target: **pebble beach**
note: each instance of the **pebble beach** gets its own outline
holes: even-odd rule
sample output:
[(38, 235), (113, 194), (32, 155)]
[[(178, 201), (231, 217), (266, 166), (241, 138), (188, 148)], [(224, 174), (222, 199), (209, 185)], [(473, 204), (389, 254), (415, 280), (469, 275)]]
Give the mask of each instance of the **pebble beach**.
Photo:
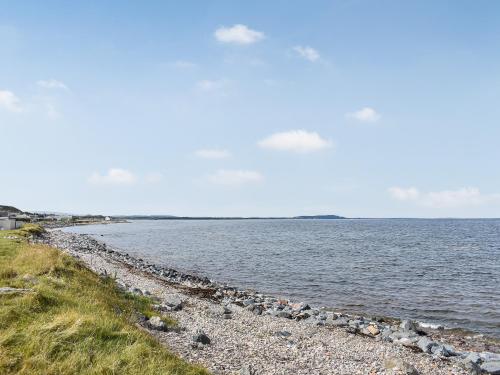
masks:
[(303, 303), (220, 284), (215, 281), (148, 263), (110, 247), (89, 236), (65, 233), (55, 229), (37, 240), (61, 249), (82, 261), (96, 273), (113, 276), (121, 288), (137, 294), (151, 295), (156, 299), (158, 315), (168, 314), (178, 321), (176, 329), (166, 329), (157, 318), (146, 319), (140, 324), (171, 350), (192, 363), (199, 363), (215, 374), (451, 374), (500, 374), (500, 357), (496, 343), (476, 337), (447, 335), (440, 329), (431, 330), (412, 321), (375, 317), (353, 316), (308, 305)]

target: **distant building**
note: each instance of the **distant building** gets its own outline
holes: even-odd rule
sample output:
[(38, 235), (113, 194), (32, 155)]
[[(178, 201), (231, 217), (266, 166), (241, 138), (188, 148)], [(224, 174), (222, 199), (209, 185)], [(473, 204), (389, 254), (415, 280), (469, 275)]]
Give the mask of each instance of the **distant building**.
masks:
[[(30, 216), (22, 214), (20, 215), (15, 215), (10, 215), (0, 216), (0, 230), (12, 230), (21, 228), (24, 224), (31, 221), (31, 220)], [(1, 214), (4, 215), (4, 213)]]
[(105, 219), (105, 221), (111, 221), (111, 218), (108, 216), (106, 216)]
[(8, 217), (0, 217), (0, 230), (9, 230), (16, 229), (16, 220)]

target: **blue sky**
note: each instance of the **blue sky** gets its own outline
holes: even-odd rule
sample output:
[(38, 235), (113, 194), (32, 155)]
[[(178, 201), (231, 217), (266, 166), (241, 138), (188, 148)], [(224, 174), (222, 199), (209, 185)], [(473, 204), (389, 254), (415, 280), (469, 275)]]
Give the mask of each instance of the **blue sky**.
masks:
[(220, 1), (146, 2), (98, 1), (74, 2), (0, 1), (0, 142), (3, 156), (0, 171), (0, 203), (15, 205), (23, 209), (87, 213), (124, 214), (139, 213), (189, 215), (288, 215), (332, 213), (354, 217), (500, 217), (500, 3), (496, 1), (349, 1)]

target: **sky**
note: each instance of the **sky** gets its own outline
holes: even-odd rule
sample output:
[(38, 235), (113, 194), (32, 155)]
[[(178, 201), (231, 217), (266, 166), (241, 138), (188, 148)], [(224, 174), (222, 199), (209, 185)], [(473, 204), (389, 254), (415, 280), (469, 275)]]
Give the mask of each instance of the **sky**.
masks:
[(204, 215), (215, 216), (285, 216), (319, 214), (336, 214), (351, 217), (500, 217), (500, 1), (371, 1), (349, 0), (327, 1), (128, 1), (26, 1), (0, 1), (0, 202), (24, 209), (75, 213)]

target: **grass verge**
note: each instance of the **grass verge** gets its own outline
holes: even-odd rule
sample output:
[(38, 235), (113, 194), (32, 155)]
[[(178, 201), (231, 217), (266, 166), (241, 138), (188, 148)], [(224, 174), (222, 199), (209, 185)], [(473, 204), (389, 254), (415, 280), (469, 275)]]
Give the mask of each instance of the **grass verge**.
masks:
[(135, 326), (139, 312), (147, 316), (151, 314), (151, 302), (148, 298), (135, 296), (119, 290), (112, 279), (100, 277), (73, 258), (56, 249), (41, 245), (28, 244), (27, 239), (43, 229), (36, 226), (27, 226), (17, 231), (0, 231), (0, 287), (26, 288), (32, 290), (24, 293), (0, 294), (0, 374), (147, 374), (208, 375), (207, 371), (200, 367), (191, 365), (169, 352), (152, 337)]

